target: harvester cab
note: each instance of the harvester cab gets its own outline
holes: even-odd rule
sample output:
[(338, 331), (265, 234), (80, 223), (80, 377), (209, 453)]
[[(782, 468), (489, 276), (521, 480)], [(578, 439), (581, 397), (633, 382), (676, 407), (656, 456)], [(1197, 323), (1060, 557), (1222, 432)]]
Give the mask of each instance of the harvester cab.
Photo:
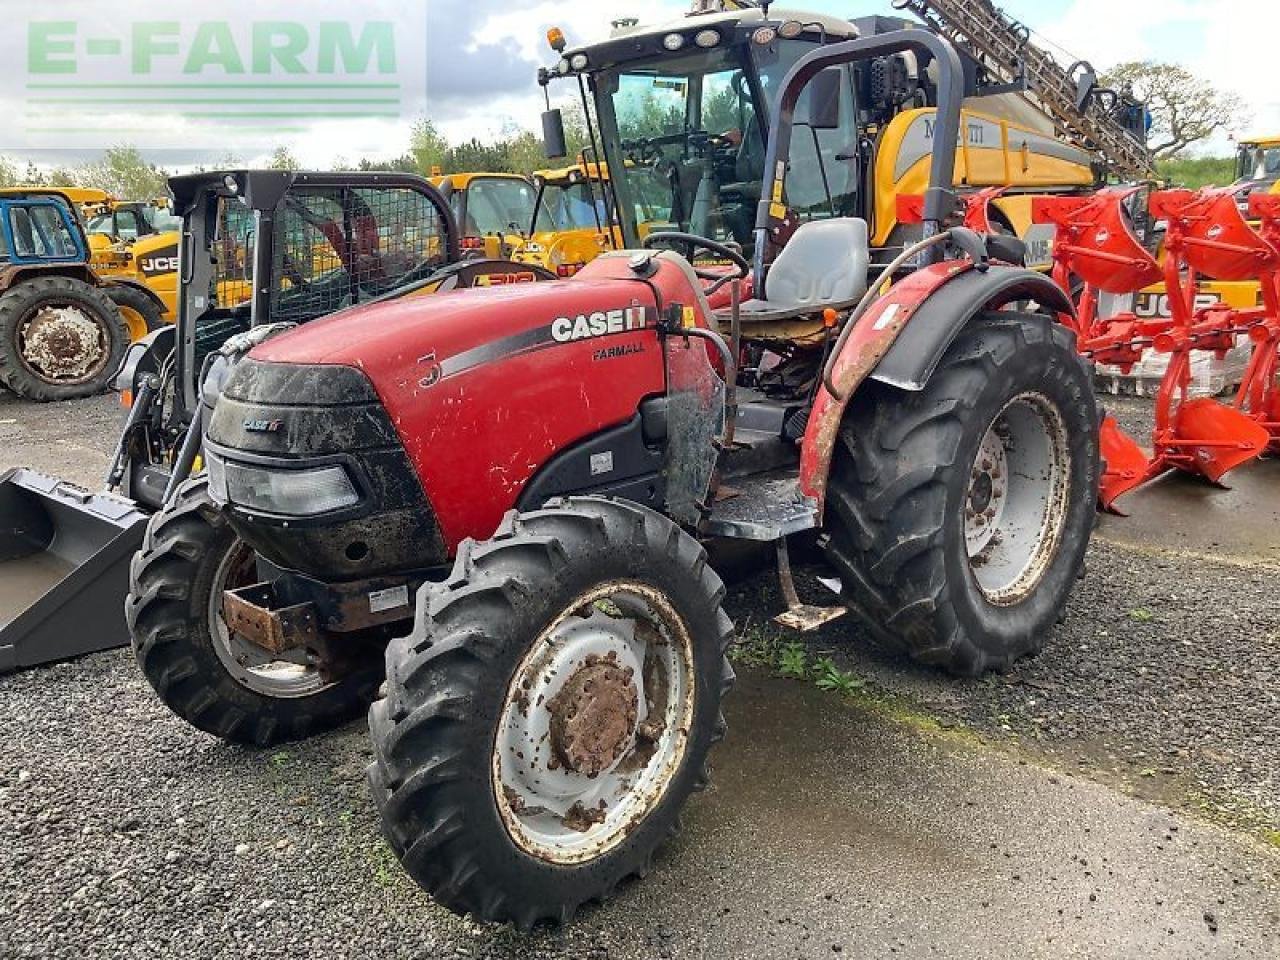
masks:
[[(170, 183), (184, 238), (184, 266), (177, 324), (162, 326), (127, 348), (123, 333), (110, 370), (129, 410), (103, 490), (97, 495), (22, 467), (0, 477), (0, 671), (125, 644), (129, 638), (122, 614), (129, 558), (140, 544), (147, 517), (165, 502), (167, 493), (201, 465), (202, 405), (211, 406), (223, 363), (269, 333), (357, 304), (478, 285), (548, 278), (546, 271), (504, 260), (460, 260), (456, 225), (442, 195), (420, 177), (398, 174), (227, 171), (175, 177)], [(20, 275), (38, 250), (40, 265), (54, 252), (68, 264), (82, 265), (87, 247), (78, 221), (60, 198), (0, 199), (10, 273)], [(13, 225), (32, 224), (26, 235)]]
[[(774, 546), (792, 624), (812, 628), (837, 611), (801, 603), (789, 572), (788, 537), (811, 540), (839, 574), (844, 601), (877, 635), (921, 660), (966, 675), (1005, 667), (1045, 642), (1078, 578), (1093, 522), (1098, 476), (1098, 417), (1087, 369), (1058, 315), (1074, 308), (1048, 277), (996, 259), (973, 230), (948, 226), (966, 75), (960, 55), (937, 34), (909, 28), (861, 37), (850, 22), (743, 7), (694, 15), (572, 50), (553, 32), (562, 59), (541, 78), (577, 84), (625, 243), (561, 282), (364, 306), (258, 343), (228, 371), (204, 431), (207, 474), (187, 481), (151, 520), (146, 549), (135, 559), (127, 611), (139, 663), (165, 704), (196, 727), (231, 741), (265, 744), (309, 734), (368, 710), (375, 758), (368, 774), (390, 846), (416, 880), (448, 908), (519, 925), (560, 920), (648, 866), (691, 793), (705, 784), (707, 752), (724, 731), (719, 705), (733, 678), (725, 654), (734, 634), (704, 545), (726, 537)], [(918, 242), (876, 251), (869, 239), (863, 144), (891, 100), (871, 79), (887, 70), (932, 106), (932, 150)], [(543, 128), (563, 155), (563, 132), (550, 112)], [(655, 211), (638, 202), (648, 187), (664, 200)]]
[(1235, 187), (1264, 193), (1271, 192), (1280, 192), (1280, 136), (1271, 136), (1239, 141), (1237, 152), (1236, 177)]

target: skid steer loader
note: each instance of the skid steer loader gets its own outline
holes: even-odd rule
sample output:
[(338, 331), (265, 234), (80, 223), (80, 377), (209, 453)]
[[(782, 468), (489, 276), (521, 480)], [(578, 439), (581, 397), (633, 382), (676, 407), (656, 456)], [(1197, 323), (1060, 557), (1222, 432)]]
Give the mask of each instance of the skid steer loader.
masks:
[(146, 520), (198, 464), (204, 414), (216, 392), (216, 372), (225, 358), (271, 330), (304, 322), (357, 304), (479, 285), (552, 278), (545, 270), (504, 260), (460, 260), (456, 225), (441, 194), (420, 177), (396, 174), (233, 171), (174, 177), (170, 182), (184, 237), (179, 318), (129, 347), (115, 381), (130, 407), (102, 493), (91, 493), (24, 467), (0, 474), (0, 672), (128, 643), (122, 610), (130, 556), (140, 543)]
[[(808, 628), (842, 612), (800, 603), (790, 579), (788, 537), (815, 539), (842, 581), (844, 601), (878, 635), (923, 661), (966, 676), (1006, 667), (1046, 642), (1080, 573), (1093, 521), (1099, 474), (1098, 417), (1088, 369), (1060, 318), (1075, 308), (1047, 276), (1004, 261), (971, 229), (949, 226), (966, 72), (956, 48), (933, 32), (905, 29), (861, 37), (850, 23), (806, 13), (803, 21), (736, 4), (565, 52), (543, 80), (567, 78), (594, 99), (589, 135), (601, 142), (625, 242), (563, 281), (363, 307), (260, 342), (224, 369), (205, 433), (206, 474), (188, 480), (153, 518), (132, 565), (127, 613), (138, 663), (161, 699), (190, 724), (230, 741), (264, 745), (330, 728), (368, 709), (374, 756), (368, 777), (389, 845), (416, 881), (449, 909), (522, 926), (570, 920), (580, 905), (647, 871), (691, 794), (706, 785), (708, 751), (725, 732), (720, 703), (734, 677), (725, 655), (734, 635), (704, 544), (719, 537), (773, 546), (792, 622)], [(894, 251), (871, 249), (863, 177), (833, 178), (830, 167), (867, 142), (870, 79), (920, 66), (913, 98), (936, 111), (920, 239)], [(637, 236), (635, 188), (640, 179), (667, 185), (671, 226)], [(563, 155), (563, 129), (552, 112), (544, 121), (551, 155)], [(731, 138), (704, 125), (714, 114), (753, 128)]]

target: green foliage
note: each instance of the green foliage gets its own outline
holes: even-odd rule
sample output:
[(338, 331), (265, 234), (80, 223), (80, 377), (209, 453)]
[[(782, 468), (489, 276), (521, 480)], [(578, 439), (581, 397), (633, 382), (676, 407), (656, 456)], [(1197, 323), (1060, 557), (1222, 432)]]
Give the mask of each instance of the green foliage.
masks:
[(284, 146), (276, 146), (267, 165), (269, 169), (286, 171), (300, 169), (300, 161)]
[(813, 672), (815, 679), (815, 685), (821, 690), (847, 695), (862, 689), (865, 685), (865, 681), (850, 672), (840, 670), (832, 659), (826, 655), (815, 660), (813, 667)]
[(1137, 608), (1130, 611), (1129, 614), (1132, 619), (1139, 622), (1149, 622), (1155, 619), (1155, 615), (1151, 610), (1144, 608)]
[(1148, 141), (1156, 161), (1174, 157), (1190, 146), (1209, 138), (1218, 130), (1247, 123), (1249, 117), (1242, 100), (1235, 94), (1220, 90), (1180, 65), (1150, 61), (1131, 61), (1117, 65), (1100, 77), (1103, 85), (1122, 91), (1131, 91), (1146, 104), (1153, 119)]
[(413, 125), (410, 136), (409, 153), (413, 159), (417, 172), (428, 176), (436, 166), (443, 166), (446, 153), (449, 149), (449, 144), (429, 119), (421, 117)]
[(778, 658), (778, 670), (784, 676), (795, 679), (803, 679), (807, 673), (807, 653), (803, 643), (792, 641), (783, 646)]
[(781, 637), (777, 631), (768, 625), (753, 625), (749, 618), (740, 632), (738, 641), (730, 648), (729, 657), (734, 663), (761, 668), (772, 668), (776, 665), (781, 647)]
[(146, 162), (137, 148), (130, 146), (116, 146), (106, 150), (100, 160), (83, 168), (78, 178), (80, 185), (99, 188), (117, 197), (128, 199), (145, 199), (167, 195), (167, 173), (155, 165)]
[(1157, 162), (1157, 170), (1160, 176), (1176, 186), (1195, 188), (1214, 185), (1227, 185), (1235, 179), (1235, 160), (1231, 157), (1177, 157), (1172, 159)]

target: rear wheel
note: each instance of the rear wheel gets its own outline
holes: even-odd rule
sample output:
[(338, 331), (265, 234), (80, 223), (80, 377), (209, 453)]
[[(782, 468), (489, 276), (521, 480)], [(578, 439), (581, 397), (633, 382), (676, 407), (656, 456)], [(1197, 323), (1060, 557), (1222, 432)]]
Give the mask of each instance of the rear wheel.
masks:
[(369, 711), (375, 758), (368, 774), (388, 842), (414, 879), (449, 909), (528, 928), (542, 920), (565, 922), (587, 900), (606, 897), (626, 876), (646, 872), (656, 849), (678, 827), (678, 812), (690, 793), (706, 784), (706, 752), (724, 732), (719, 703), (733, 676), (724, 655), (733, 630), (720, 605), (725, 590), (698, 543), (661, 515), (627, 502), (575, 497), (526, 514), (509, 514), (491, 542), (463, 544), (449, 580), (420, 590), (414, 631), (388, 645), (386, 693)]
[(0, 382), (20, 396), (39, 401), (72, 399), (93, 395), (105, 389), (121, 361), (130, 341), (128, 328), (118, 309), (102, 290), (75, 278), (63, 276), (44, 276), (19, 282), (0, 297)]
[(829, 556), (840, 572), (848, 598), (877, 635), (903, 648), (915, 658), (967, 676), (1008, 667), (1017, 657), (1038, 651), (1056, 621), (1081, 570), (1093, 522), (1099, 472), (1098, 423), (1089, 372), (1076, 353), (1070, 331), (1042, 315), (990, 311), (960, 333), (923, 391), (908, 394), (871, 382), (849, 404), (833, 460), (828, 489)]
[(160, 328), (164, 323), (162, 307), (144, 291), (128, 284), (115, 283), (107, 286), (105, 291), (120, 312), (128, 328), (131, 341), (137, 341), (148, 333)]
[(126, 613), (135, 654), (145, 676), (169, 708), (195, 727), (229, 741), (263, 746), (320, 733), (358, 716), (372, 698), (382, 675), (376, 650), (341, 678), (328, 677), (308, 650), (294, 650), (274, 655), (228, 629), (221, 612), (222, 592), (257, 580), (254, 552), (236, 536), (208, 497), (206, 477), (200, 476), (183, 483), (169, 503), (150, 520), (141, 550), (132, 559)]

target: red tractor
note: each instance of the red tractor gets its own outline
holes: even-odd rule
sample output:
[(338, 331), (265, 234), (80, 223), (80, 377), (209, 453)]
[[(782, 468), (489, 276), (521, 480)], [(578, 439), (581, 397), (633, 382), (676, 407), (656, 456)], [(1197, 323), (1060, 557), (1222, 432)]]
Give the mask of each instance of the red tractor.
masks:
[[(204, 440), (206, 473), (192, 478), (153, 520), (133, 565), (128, 614), (139, 664), (164, 701), (191, 724), (231, 741), (266, 744), (332, 727), (371, 707), (372, 788), (389, 844), (415, 879), (448, 908), (523, 926), (566, 919), (648, 865), (688, 796), (706, 784), (708, 750), (725, 732), (720, 703), (734, 676), (725, 655), (734, 633), (704, 544), (723, 537), (785, 545), (788, 536), (815, 536), (843, 583), (846, 602), (878, 634), (923, 661), (969, 677), (1037, 651), (1053, 628), (1082, 569), (1099, 478), (1098, 419), (1089, 371), (1057, 317), (1074, 309), (1049, 278), (993, 257), (976, 232), (946, 227), (965, 75), (958, 52), (935, 34), (911, 29), (846, 41), (827, 24), (773, 24), (759, 7), (703, 16), (566, 55), (556, 76), (592, 71), (598, 129), (630, 250), (603, 255), (569, 280), (481, 289), (356, 308), (258, 343), (225, 372)], [(868, 70), (920, 64), (921, 97), (935, 98), (938, 118), (922, 240), (899, 251), (869, 251), (859, 192), (809, 206), (800, 197), (818, 182), (832, 131), (857, 151), (862, 110), (849, 100)], [(638, 83), (661, 93), (679, 89), (690, 112), (677, 132), (625, 144), (617, 125)], [(670, 225), (638, 241), (632, 192), (642, 176), (671, 189)], [(712, 74), (748, 130), (723, 138), (699, 125)], [(796, 601), (798, 623), (825, 619)], [(743, 234), (742, 204), (757, 209)]]

